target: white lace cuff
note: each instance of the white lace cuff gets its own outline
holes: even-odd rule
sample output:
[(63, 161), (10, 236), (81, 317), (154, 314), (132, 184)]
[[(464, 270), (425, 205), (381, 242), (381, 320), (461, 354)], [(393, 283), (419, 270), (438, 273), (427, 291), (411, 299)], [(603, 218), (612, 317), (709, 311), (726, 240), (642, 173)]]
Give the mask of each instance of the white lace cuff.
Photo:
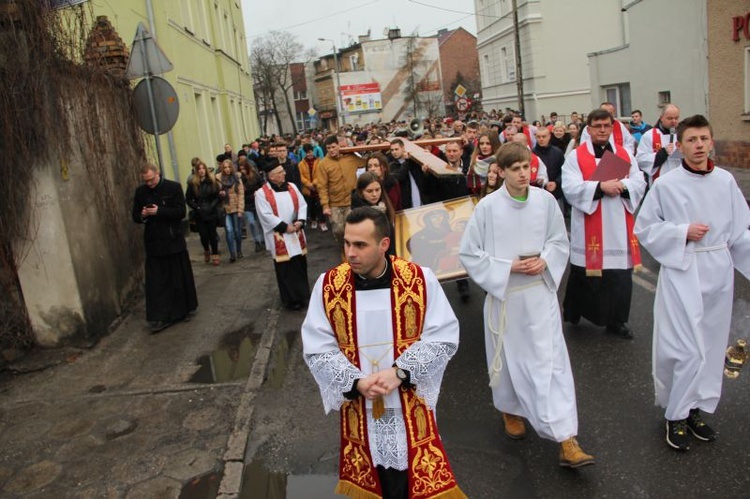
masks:
[(396, 365), (400, 368), (409, 371), (411, 383), (416, 386), (417, 395), (423, 398), (428, 406), (434, 410), (438, 400), (443, 374), (449, 360), (457, 352), (457, 345), (452, 343), (417, 341), (404, 351), (396, 361)]
[(341, 351), (336, 350), (320, 354), (313, 354), (305, 355), (304, 359), (319, 386), (326, 415), (332, 410), (339, 410), (341, 406), (346, 400), (343, 394), (351, 390), (354, 381), (366, 376), (350, 362)]

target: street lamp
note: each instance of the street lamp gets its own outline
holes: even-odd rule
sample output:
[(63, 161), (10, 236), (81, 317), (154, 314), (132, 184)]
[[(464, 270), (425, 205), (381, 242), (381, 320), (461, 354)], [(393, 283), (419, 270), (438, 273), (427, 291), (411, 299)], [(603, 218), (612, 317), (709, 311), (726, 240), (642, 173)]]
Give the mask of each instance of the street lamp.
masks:
[(343, 115), (343, 104), (341, 101), (341, 86), (339, 72), (339, 66), (336, 45), (335, 47), (335, 42), (331, 39), (322, 38), (318, 38), (319, 41), (328, 41), (332, 43), (334, 60), (335, 67), (334, 70), (336, 77), (336, 98), (337, 120), (337, 127), (340, 128), (342, 124), (345, 124), (345, 118)]

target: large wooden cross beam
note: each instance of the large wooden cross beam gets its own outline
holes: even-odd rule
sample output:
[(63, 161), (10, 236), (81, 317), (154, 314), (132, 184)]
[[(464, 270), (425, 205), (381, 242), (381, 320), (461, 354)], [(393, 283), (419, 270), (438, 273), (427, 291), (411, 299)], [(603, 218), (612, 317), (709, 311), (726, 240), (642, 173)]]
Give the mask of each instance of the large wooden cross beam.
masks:
[(424, 147), (444, 144), (462, 140), (461, 137), (412, 141), (405, 138), (395, 137), (384, 143), (360, 146), (344, 147), (340, 149), (340, 153), (353, 153), (383, 150), (389, 150), (392, 141), (399, 139), (404, 143), (404, 148), (411, 158), (421, 165), (425, 165), (431, 173), (437, 176), (446, 176), (463, 175), (462, 171), (449, 168), (446, 162), (424, 149)]

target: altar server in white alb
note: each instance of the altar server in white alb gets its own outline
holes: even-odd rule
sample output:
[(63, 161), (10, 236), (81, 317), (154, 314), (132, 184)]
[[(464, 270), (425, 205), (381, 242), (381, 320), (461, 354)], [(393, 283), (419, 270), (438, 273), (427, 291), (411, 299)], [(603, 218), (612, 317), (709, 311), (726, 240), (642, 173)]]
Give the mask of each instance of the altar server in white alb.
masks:
[(255, 201), (258, 217), (263, 229), (265, 242), (273, 258), (276, 277), (282, 303), (290, 310), (298, 310), (304, 307), (310, 294), (307, 273), (307, 248), (304, 227), (307, 216), (307, 203), (299, 190), (293, 183), (285, 181), (285, 168), (276, 158), (265, 166), (268, 182), (255, 192)]
[(343, 237), (347, 261), (322, 275), (315, 284), (302, 330), (304, 358), (320, 388), (325, 411), (340, 410), (341, 437), (338, 493), (357, 498), (465, 498), (455, 480), (439, 435), (434, 413), (445, 367), (457, 349), (459, 337), (458, 321), (437, 279), (429, 269), (386, 254), (390, 243), (390, 224), (384, 213), (371, 207), (360, 207), (347, 214)]
[(711, 126), (704, 116), (696, 115), (683, 120), (677, 127), (677, 146), (684, 156), (682, 167), (661, 176), (647, 196), (639, 213), (635, 230), (642, 244), (661, 265), (654, 306), (653, 365), (656, 404), (666, 409), (666, 442), (677, 450), (688, 450), (691, 439), (689, 433), (700, 441), (713, 441), (716, 433), (702, 420), (701, 411), (714, 413), (721, 395), (724, 354), (728, 341), (733, 300), (735, 268), (750, 279), (750, 209), (732, 174), (715, 166), (708, 156), (713, 146)]
[(563, 335), (557, 291), (567, 264), (569, 249), (563, 216), (553, 195), (543, 189), (530, 188), (530, 150), (523, 144), (511, 141), (500, 148), (496, 157), (503, 183), (500, 189), (482, 199), (477, 205), (461, 240), (460, 259), (470, 277), (487, 292), (484, 307), (485, 342), (490, 384), (495, 407), (502, 412), (506, 435), (515, 440), (526, 436), (524, 417), (541, 437), (561, 443), (559, 465), (569, 467), (578, 467), (594, 463), (594, 458), (583, 451), (577, 442), (578, 425), (575, 389), (568, 353)]
[[(634, 157), (626, 148), (610, 143), (614, 122), (609, 111), (597, 108), (589, 114), (587, 122), (590, 138), (568, 154), (562, 169), (563, 192), (571, 207), (571, 243), (570, 258), (571, 268), (563, 304), (563, 319), (576, 325), (582, 316), (598, 326), (606, 326), (607, 331), (627, 339), (634, 337), (627, 325), (632, 294), (632, 271), (641, 265), (638, 241), (633, 235), (634, 214), (644, 194), (646, 183)], [(607, 150), (631, 165), (627, 176), (599, 182), (591, 179)]]
[(650, 184), (661, 175), (681, 166), (682, 154), (676, 146), (676, 127), (679, 122), (680, 110), (675, 104), (667, 104), (664, 108), (657, 124), (648, 131), (644, 132), (637, 148), (636, 158), (640, 169), (648, 176)]

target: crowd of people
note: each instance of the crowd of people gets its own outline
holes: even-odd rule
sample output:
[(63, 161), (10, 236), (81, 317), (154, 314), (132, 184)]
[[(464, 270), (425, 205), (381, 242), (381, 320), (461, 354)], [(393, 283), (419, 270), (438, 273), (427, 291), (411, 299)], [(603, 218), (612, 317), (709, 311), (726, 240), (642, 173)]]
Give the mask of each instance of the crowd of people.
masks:
[[(236, 154), (228, 143), (212, 169), (197, 157), (184, 195), (208, 263), (220, 264), (217, 227), (224, 226), (230, 263), (243, 258), (242, 237), (252, 237), (256, 252), (271, 252), (282, 302), (291, 311), (310, 306), (303, 330), (305, 358), (320, 386), (326, 409), (341, 410), (343, 441), (350, 444), (341, 462), (369, 453), (374, 470), (367, 484), (343, 471), (339, 491), (346, 493), (358, 488), (382, 493), (380, 485), (402, 490), (419, 471), (407, 462), (414, 425), (436, 446), (441, 445), (432, 419), (442, 372), (457, 347), (457, 322), (431, 271), (395, 256), (395, 212), (471, 195), (480, 198), (460, 240), (460, 260), (472, 281), (486, 292), (484, 313), (488, 374), (495, 407), (502, 413), (505, 432), (511, 439), (525, 438), (527, 421), (540, 436), (560, 443), (559, 465), (576, 468), (596, 462), (577, 442), (577, 409), (572, 372), (561, 323), (578, 324), (582, 318), (623, 339), (635, 337), (628, 323), (634, 271), (641, 269), (641, 243), (661, 265), (654, 319), (654, 380), (657, 403), (665, 409), (667, 444), (677, 450), (688, 450), (692, 437), (712, 442), (717, 436), (701, 416), (715, 411), (720, 397), (723, 356), (729, 333), (733, 268), (750, 277), (750, 211), (732, 177), (711, 162), (712, 130), (704, 116), (681, 119), (678, 105), (667, 104), (653, 128), (645, 124), (637, 110), (628, 124), (616, 119), (614, 105), (606, 102), (583, 117), (572, 111), (566, 123), (551, 112), (549, 121), (528, 124), (516, 113), (485, 115), (465, 122), (457, 119), (425, 120), (417, 138), (406, 122), (347, 127), (339, 131), (303, 133), (293, 137), (264, 137), (244, 145)], [(319, 278), (309, 298), (306, 229), (332, 233), (344, 263)], [(452, 138), (444, 143), (423, 145), (425, 151), (442, 159), (452, 175), (433, 176), (428, 165), (408, 154), (405, 139)], [(135, 221), (145, 224), (165, 210), (142, 186), (132, 213)], [(391, 332), (370, 330), (365, 323), (376, 313), (398, 314)], [(186, 306), (168, 317), (151, 316), (160, 326), (198, 305), (190, 295)], [(445, 460), (447, 496), (462, 497)], [(162, 184), (153, 169), (143, 169), (144, 180), (152, 191)], [(370, 345), (380, 345), (387, 354), (368, 366)], [(566, 270), (569, 274), (561, 311), (556, 296)], [(468, 278), (456, 281), (461, 299), (470, 299)], [(398, 449), (388, 449), (387, 433), (395, 430)], [(401, 415), (403, 407), (416, 407), (425, 412)], [(414, 275), (423, 276), (418, 284), (409, 284)], [(412, 395), (425, 398), (419, 406)]]

